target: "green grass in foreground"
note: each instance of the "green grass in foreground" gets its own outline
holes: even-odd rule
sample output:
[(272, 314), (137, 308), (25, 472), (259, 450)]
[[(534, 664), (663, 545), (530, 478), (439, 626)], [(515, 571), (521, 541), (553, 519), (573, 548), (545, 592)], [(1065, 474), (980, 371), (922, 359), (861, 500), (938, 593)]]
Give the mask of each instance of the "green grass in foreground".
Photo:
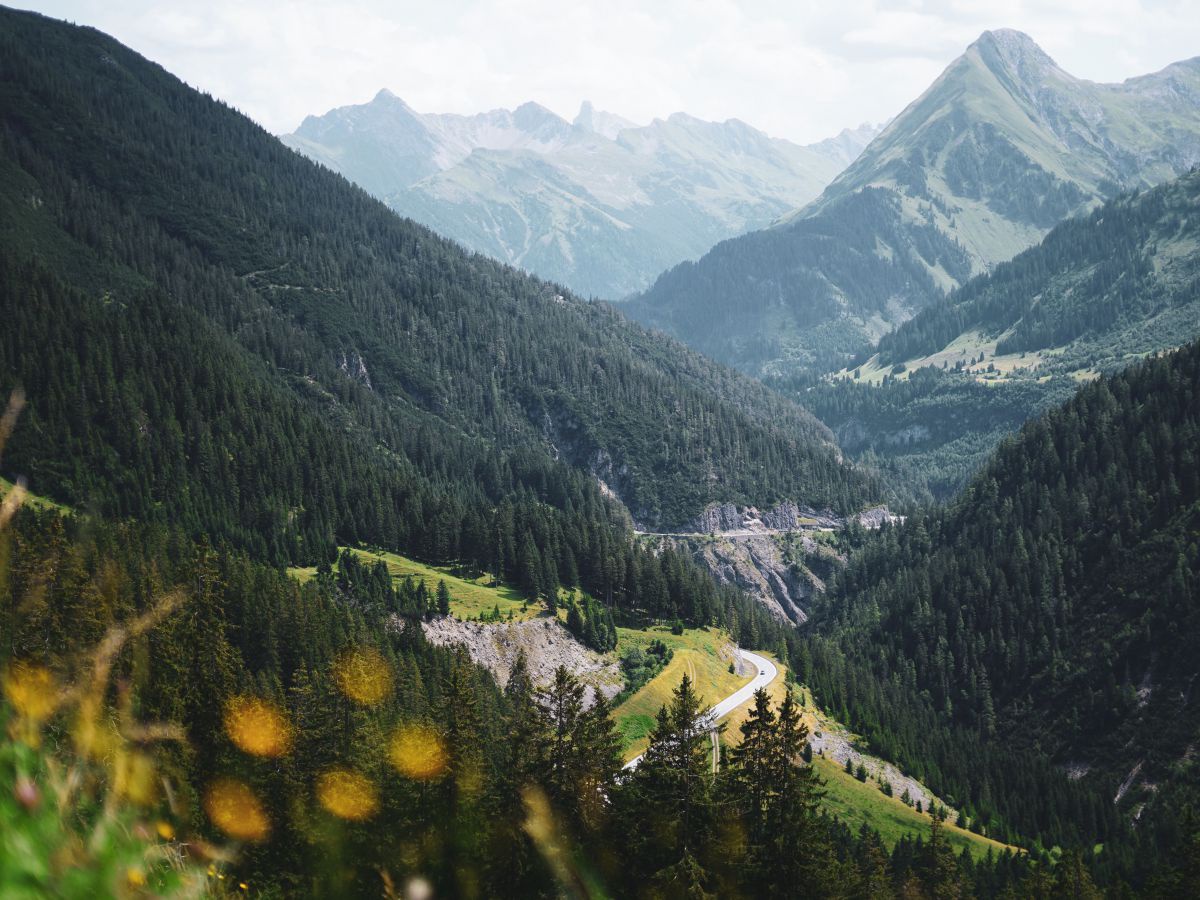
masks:
[(733, 658), (728, 633), (714, 629), (688, 629), (681, 635), (673, 635), (667, 626), (655, 626), (645, 630), (618, 628), (618, 654), (638, 645), (645, 646), (658, 639), (674, 651), (671, 662), (649, 682), (618, 706), (613, 713), (622, 741), (625, 758), (630, 759), (645, 751), (658, 709), (670, 701), (672, 692), (679, 684), (685, 672), (690, 676), (706, 705), (710, 705), (731, 694), (751, 678), (729, 673), (728, 668)]

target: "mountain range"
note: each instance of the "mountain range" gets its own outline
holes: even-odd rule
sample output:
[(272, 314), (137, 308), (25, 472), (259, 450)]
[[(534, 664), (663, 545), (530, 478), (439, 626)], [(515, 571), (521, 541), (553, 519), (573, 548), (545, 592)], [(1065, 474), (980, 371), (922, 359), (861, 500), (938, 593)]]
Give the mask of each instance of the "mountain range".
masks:
[[(0, 398), (0, 622), (0, 896), (190, 896), (201, 890), (285, 896), (979, 897), (1194, 897), (1200, 880), (1200, 706), (1194, 703), (1200, 614), (1200, 171), (1188, 171), (1191, 63), (1114, 88), (1067, 81), (1023, 36), (988, 33), (936, 84), (930, 113), (905, 112), (867, 151), (875, 184), (856, 168), (790, 221), (720, 246), (749, 246), (764, 277), (784, 270), (827, 297), (798, 326), (777, 293), (770, 333), (736, 346), (766, 352), (777, 335), (790, 356), (748, 364), (769, 386), (575, 292), (441, 238), (101, 32), (0, 7)], [(385, 169), (429, 180), (492, 153), (556, 157), (581, 133), (617, 143), (648, 132), (586, 106), (568, 133), (542, 110), (430, 119)], [(901, 518), (876, 505), (905, 486), (893, 444), (963, 464), (944, 502), (910, 503)], [(783, 621), (739, 589), (727, 537), (748, 539), (742, 558), (771, 550), (762, 577), (805, 582), (805, 613)], [(978, 103), (996, 114), (1007, 98), (1020, 107), (1025, 137), (970, 123)], [(750, 258), (717, 250), (694, 268), (733, 288)], [(905, 321), (865, 348), (862, 339), (893, 324), (850, 314), (850, 288)], [(984, 224), (1003, 241), (1031, 244), (1003, 263), (985, 257)], [(1078, 142), (1081, 161), (1055, 161), (1034, 136)], [(588, 692), (565, 658), (585, 658), (609, 689)], [(843, 163), (857, 151), (847, 135), (820, 151)], [(716, 697), (733, 707), (717, 729), (707, 711)], [(896, 125), (913, 137), (896, 157)]]
[(658, 273), (683, 260), (697, 257), (720, 240), (762, 227), (812, 199), (856, 156), (879, 129), (865, 125), (808, 147), (771, 137), (735, 119), (713, 124), (679, 112), (641, 127), (585, 102), (572, 123), (536, 103), (471, 115), (422, 114), (385, 89), (368, 103), (308, 117), (295, 132), (280, 138), (288, 145), (344, 175), (398, 211), (476, 251), (520, 267), (586, 295), (618, 299), (647, 287)]
[(1028, 36), (1008, 29), (983, 33), (919, 98), (900, 113), (820, 196), (773, 227), (720, 243), (697, 262), (683, 262), (627, 306), (633, 316), (679, 337), (709, 355), (755, 374), (777, 374), (839, 366), (851, 356), (954, 288), (1039, 241), (1057, 223), (1125, 190), (1154, 185), (1200, 162), (1200, 58), (1177, 63), (1161, 71), (1113, 85), (1091, 83), (1066, 74)]

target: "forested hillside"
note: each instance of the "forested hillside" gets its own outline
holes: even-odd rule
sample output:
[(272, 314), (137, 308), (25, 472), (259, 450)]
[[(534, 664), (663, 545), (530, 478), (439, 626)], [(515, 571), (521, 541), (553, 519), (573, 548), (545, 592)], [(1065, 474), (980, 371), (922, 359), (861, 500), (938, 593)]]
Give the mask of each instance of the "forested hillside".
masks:
[[(949, 505), (912, 510), (905, 525), (866, 529), (852, 514), (891, 493), (873, 470), (845, 462), (830, 430), (792, 400), (556, 286), (463, 251), (284, 146), (252, 122), (96, 31), (0, 8), (0, 834), (0, 896), (688, 897), (991, 898), (1100, 896), (1190, 897), (1200, 878), (1200, 830), (1185, 810), (1200, 801), (1194, 649), (1200, 639), (1200, 344), (1159, 353), (1195, 332), (1197, 177), (1113, 203), (963, 291), (891, 342), (931, 356), (910, 380), (905, 360), (863, 362), (848, 384), (816, 384), (779, 369), (777, 383), (814, 404), (903, 430), (906, 410), (924, 407), (957, 467), (1050, 396), (1040, 392), (1091, 378), (1066, 404), (1026, 424)], [(744, 313), (793, 362), (839, 359), (902, 313), (894, 298), (964, 280), (977, 261), (966, 249), (895, 191), (868, 184), (822, 215), (789, 224), (754, 246), (786, 263), (779, 283), (763, 277)], [(802, 629), (781, 622), (663, 540), (633, 536), (779, 505), (792, 522), (851, 522), (819, 548), (826, 591)], [(502, 616), (498, 601), (470, 600), (476, 622), (444, 620), (458, 605), (454, 590), (501, 594), (526, 627), (572, 633), (666, 703), (635, 712), (641, 764), (625, 770), (611, 710), (563, 666), (546, 686), (517, 655), (502, 686), (463, 651), (432, 646), (440, 624), (482, 629)], [(755, 695), (726, 750), (706, 714), (695, 676), (723, 686), (745, 682), (729, 638), (789, 672)], [(861, 763), (868, 750), (925, 793), (892, 837), (850, 828), (832, 812), (894, 796)], [(997, 853), (954, 855), (935, 798)], [(824, 804), (818, 777), (837, 746), (853, 789)], [(809, 742), (804, 706), (814, 699), (820, 728), (839, 722), (837, 741)], [(1181, 160), (1150, 152), (1130, 177), (1156, 178)], [(714, 353), (765, 338), (710, 327)], [(1188, 69), (1128, 90), (1189, 86)], [(781, 540), (779, 564), (801, 574), (804, 556)], [(1017, 210), (1035, 225), (1058, 211), (1035, 203)], [(1007, 167), (1028, 201), (1042, 183)], [(1005, 61), (1025, 86), (1032, 56)], [(1131, 371), (1092, 378), (1099, 370), (1144, 357)], [(950, 408), (990, 393), (967, 419)], [(737, 265), (703, 272), (735, 283)]]
[(875, 355), (862, 355), (831, 381), (808, 378), (775, 379), (774, 385), (802, 402), (832, 428), (846, 451), (886, 472), (896, 487), (914, 497), (947, 499), (983, 462), (996, 444), (1032, 416), (1065, 400), (1083, 379), (1117, 371), (1146, 356), (1200, 337), (1200, 172), (1194, 171), (1159, 187), (1113, 200), (1086, 216), (1059, 224), (1039, 245), (971, 281), (880, 340)]
[(549, 690), (536, 693), (522, 661), (502, 689), (463, 652), (428, 645), (419, 624), (425, 611), (409, 584), (394, 589), (385, 565), (320, 574), (304, 585), (242, 555), (195, 544), (180, 532), (155, 526), (114, 526), (25, 512), (0, 525), (0, 663), (6, 700), (0, 746), (1, 892), (6, 896), (405, 896), (420, 891), (452, 897), (621, 896), (840, 896), (847, 889), (880, 898), (961, 890), (988, 896), (1053, 879), (1070, 883), (1069, 870), (1054, 875), (1011, 852), (992, 859), (956, 858), (939, 823), (930, 819), (928, 842), (902, 839), (889, 852), (874, 833), (855, 833), (817, 811), (820, 788), (802, 754), (808, 736), (793, 693), (774, 703), (763, 692), (741, 726), (741, 745), (711, 778), (711, 742), (694, 685), (685, 677), (658, 718), (645, 759), (634, 774), (622, 776), (618, 738), (605, 703), (583, 709), (584, 686), (561, 668)]
[[(1068, 404), (1028, 424), (1017, 437), (1005, 443), (955, 503), (913, 518), (854, 558), (814, 615), (819, 633), (813, 666), (817, 695), (910, 765), (934, 767), (951, 783), (972, 768), (969, 804), (1007, 809), (1047, 828), (1109, 832), (1108, 865), (1136, 846), (1136, 866), (1149, 866), (1175, 837), (1179, 812), (1198, 795), (1193, 749), (1200, 727), (1193, 695), (1198, 600), (1200, 515), (1200, 343), (1191, 346), (1086, 386)], [(931, 738), (936, 727), (959, 744), (1002, 747), (1011, 759), (981, 768), (954, 741)], [(1071, 801), (1063, 779), (1032, 784), (1040, 760), (1052, 761), (1082, 791)], [(1136, 836), (1120, 837), (1105, 808), (1137, 824)], [(896, 698), (911, 697), (908, 726), (897, 720)], [(1025, 772), (1026, 789), (1017, 789), (1014, 764)], [(931, 728), (912, 730), (921, 709)], [(1087, 790), (1103, 803), (1080, 806)]]
[(255, 125), (96, 32), (14, 12), (3, 12), (2, 160), (4, 329), (1, 390), (23, 383), (31, 400), (26, 424), (5, 460), (6, 472), (27, 474), (34, 488), (77, 505), (95, 501), (103, 512), (167, 519), (244, 545), (272, 559), (314, 561), (342, 542), (367, 539), (444, 559), (472, 552), (481, 564), (508, 563), (503, 509), (547, 504), (558, 521), (538, 542), (547, 548), (572, 539), (577, 558), (598, 541), (579, 532), (609, 518), (597, 476), (646, 524), (677, 523), (718, 499), (765, 504), (790, 496), (818, 506), (851, 509), (877, 490), (840, 460), (826, 430), (809, 415), (753, 383), (625, 323), (610, 310), (461, 250), (395, 215), (341, 179), (289, 151)]
[(1125, 190), (1154, 185), (1185, 172), (1200, 159), (1200, 59), (1185, 60), (1152, 74), (1110, 85), (1077, 79), (1060, 69), (1027, 35), (1004, 29), (984, 33), (918, 98), (898, 115), (821, 197), (775, 227), (722, 243), (695, 263), (685, 263), (668, 272), (630, 306), (632, 314), (747, 372), (785, 376), (842, 366), (860, 345), (872, 342), (954, 288), (1038, 242), (1057, 223)]

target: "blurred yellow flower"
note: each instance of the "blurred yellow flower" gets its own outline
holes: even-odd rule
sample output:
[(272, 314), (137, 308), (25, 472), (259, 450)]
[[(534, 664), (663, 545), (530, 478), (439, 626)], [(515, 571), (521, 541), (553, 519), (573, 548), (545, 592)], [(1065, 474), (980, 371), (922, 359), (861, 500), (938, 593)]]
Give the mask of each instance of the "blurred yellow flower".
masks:
[(119, 796), (123, 797), (138, 805), (147, 806), (155, 801), (157, 794), (157, 773), (152, 759), (149, 755), (138, 752), (126, 752), (122, 750), (113, 756), (110, 763), (112, 769), (114, 788)]
[(425, 725), (414, 724), (400, 726), (394, 734), (391, 742), (389, 756), (394, 767), (402, 774), (410, 778), (420, 780), (430, 780), (441, 776), (445, 769), (447, 762), (445, 749), (441, 736), (433, 729)]
[(234, 744), (242, 751), (252, 755), (266, 757), (280, 757), (290, 750), (293, 734), (291, 726), (284, 714), (271, 704), (254, 696), (238, 696), (227, 701), (224, 713), (224, 723), (227, 733)]
[(317, 796), (322, 806), (333, 815), (352, 821), (362, 821), (368, 819), (377, 812), (379, 804), (378, 794), (374, 785), (363, 775), (353, 770), (342, 768), (335, 768), (322, 773), (318, 779), (316, 789)]
[(169, 823), (161, 820), (156, 823), (156, 830), (159, 837), (165, 841), (172, 841), (175, 837), (175, 832), (173, 826)]
[(18, 714), (36, 722), (43, 721), (53, 713), (58, 703), (58, 686), (54, 675), (46, 668), (39, 665), (22, 662), (17, 662), (12, 665), (5, 674), (3, 680), (3, 690), (13, 707)]
[(269, 818), (260, 800), (248, 786), (242, 782), (231, 778), (221, 778), (214, 782), (205, 794), (204, 808), (211, 821), (232, 838), (243, 841), (256, 842), (264, 840), (270, 832)]
[(126, 871), (126, 880), (130, 887), (135, 888), (140, 888), (145, 886), (146, 882), (146, 876), (143, 870), (137, 867), (129, 867)]
[(338, 685), (345, 695), (356, 702), (365, 705), (376, 705), (391, 694), (393, 686), (391, 668), (380, 652), (373, 648), (367, 648), (348, 651), (341, 656), (335, 664), (334, 673)]

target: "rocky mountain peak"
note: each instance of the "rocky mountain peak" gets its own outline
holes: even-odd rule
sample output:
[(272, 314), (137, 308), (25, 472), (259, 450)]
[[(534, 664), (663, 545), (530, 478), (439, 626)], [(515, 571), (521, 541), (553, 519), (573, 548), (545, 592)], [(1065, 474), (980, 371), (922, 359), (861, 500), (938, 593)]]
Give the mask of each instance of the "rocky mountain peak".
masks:
[(588, 132), (600, 135), (611, 140), (616, 138), (621, 131), (628, 128), (636, 127), (635, 123), (620, 116), (603, 110), (597, 110), (590, 100), (584, 100), (581, 104), (580, 109), (572, 124)]
[(1013, 29), (1003, 28), (983, 32), (967, 51), (975, 50), (989, 68), (998, 75), (1007, 75), (1025, 83), (1044, 81), (1050, 75), (1066, 75), (1055, 62), (1029, 35)]

